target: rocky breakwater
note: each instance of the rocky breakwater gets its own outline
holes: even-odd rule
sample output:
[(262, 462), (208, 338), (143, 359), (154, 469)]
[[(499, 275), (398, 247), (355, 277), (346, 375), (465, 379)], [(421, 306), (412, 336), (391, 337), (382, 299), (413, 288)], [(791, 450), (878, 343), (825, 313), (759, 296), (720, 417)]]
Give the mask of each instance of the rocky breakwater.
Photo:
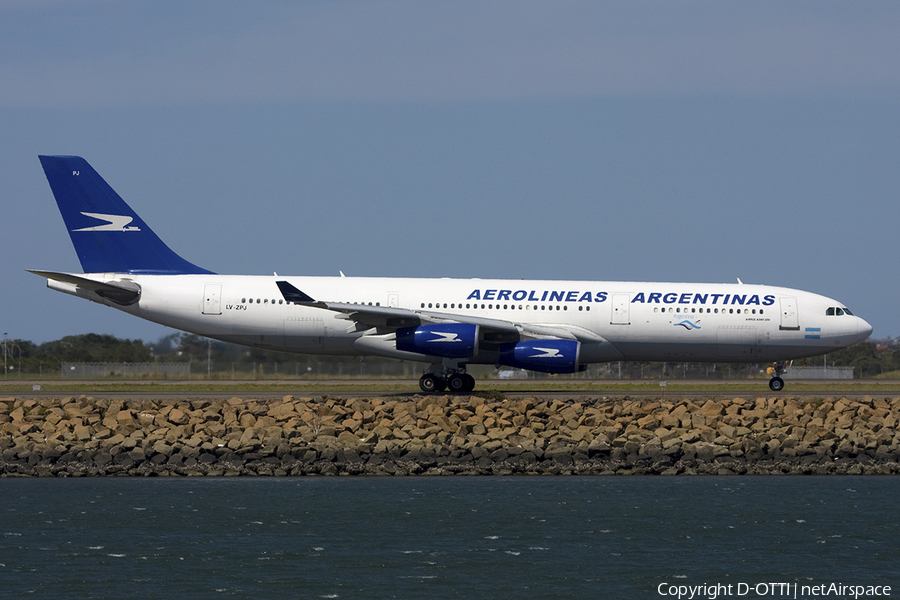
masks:
[(160, 475), (519, 474), (900, 474), (900, 398), (812, 400), (781, 398), (644, 401), (614, 398), (561, 400), (524, 399), (506, 400), (434, 395), (397, 399), (293, 398), (269, 401), (234, 398), (226, 400), (106, 400), (87, 397), (55, 399), (0, 398), (0, 474), (8, 476)]

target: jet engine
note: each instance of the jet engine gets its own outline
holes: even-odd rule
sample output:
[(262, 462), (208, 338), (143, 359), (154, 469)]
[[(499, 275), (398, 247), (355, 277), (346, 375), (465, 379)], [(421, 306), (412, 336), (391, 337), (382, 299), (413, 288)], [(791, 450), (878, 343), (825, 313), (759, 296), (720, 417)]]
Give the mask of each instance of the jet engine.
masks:
[(523, 341), (519, 342), (509, 350), (501, 353), (498, 364), (547, 373), (572, 373), (584, 370), (584, 366), (579, 364), (581, 342), (572, 340), (546, 339)]
[(403, 328), (396, 331), (396, 346), (398, 350), (448, 358), (467, 358), (476, 355), (478, 351), (479, 326), (473, 324), (465, 323), (449, 323), (445, 324), (434, 324), (424, 325), (413, 328)]

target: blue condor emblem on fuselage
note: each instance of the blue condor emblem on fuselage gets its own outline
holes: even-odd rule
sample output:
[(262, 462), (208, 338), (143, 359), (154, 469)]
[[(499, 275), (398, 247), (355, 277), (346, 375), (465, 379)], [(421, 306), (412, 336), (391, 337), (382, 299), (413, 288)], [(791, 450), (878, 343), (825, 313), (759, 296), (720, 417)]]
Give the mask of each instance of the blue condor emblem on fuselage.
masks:
[[(775, 295), (742, 294), (637, 292), (631, 299), (631, 303), (660, 304), (738, 305), (747, 306), (772, 306), (775, 302)], [(466, 300), (533, 302), (591, 302), (598, 303), (605, 302), (609, 295), (606, 291), (596, 292), (572, 290), (555, 291), (480, 289), (475, 289), (467, 296)]]

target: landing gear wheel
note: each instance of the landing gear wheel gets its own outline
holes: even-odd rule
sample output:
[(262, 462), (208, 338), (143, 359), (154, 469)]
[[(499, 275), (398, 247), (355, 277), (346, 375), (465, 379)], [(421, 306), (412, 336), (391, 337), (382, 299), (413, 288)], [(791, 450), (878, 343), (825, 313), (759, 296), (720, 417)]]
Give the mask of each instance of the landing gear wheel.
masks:
[(450, 392), (455, 394), (467, 392), (469, 383), (467, 374), (460, 373), (456, 373), (447, 378), (447, 385)]
[(777, 392), (781, 391), (784, 387), (784, 382), (782, 378), (778, 377), (774, 377), (769, 381), (769, 386), (771, 390)]
[(420, 388), (423, 392), (430, 393), (442, 391), (445, 387), (444, 382), (436, 375), (429, 373), (427, 373), (420, 378), (419, 383)]
[(465, 392), (470, 392), (474, 390), (476, 383), (474, 377), (468, 374), (464, 374), (465, 379), (466, 377), (467, 383)]

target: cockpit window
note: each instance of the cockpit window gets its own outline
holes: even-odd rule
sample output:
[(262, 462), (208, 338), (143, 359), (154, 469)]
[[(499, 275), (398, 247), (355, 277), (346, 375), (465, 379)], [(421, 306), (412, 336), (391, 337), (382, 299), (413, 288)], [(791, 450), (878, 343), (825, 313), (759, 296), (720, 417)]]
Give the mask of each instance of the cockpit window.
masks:
[(833, 307), (829, 307), (826, 311), (826, 316), (834, 316), (835, 314), (835, 308)]
[(853, 315), (853, 314), (850, 310), (845, 307), (843, 310), (847, 315)]
[(844, 315), (844, 311), (839, 307), (837, 308), (836, 309), (836, 315), (840, 316), (843, 315)]

